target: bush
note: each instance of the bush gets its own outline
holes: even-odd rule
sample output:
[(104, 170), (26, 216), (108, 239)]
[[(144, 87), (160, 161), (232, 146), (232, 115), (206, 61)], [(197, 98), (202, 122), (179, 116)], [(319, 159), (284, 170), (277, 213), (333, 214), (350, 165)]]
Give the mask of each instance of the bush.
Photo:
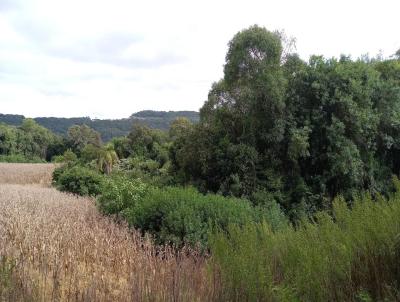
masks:
[(104, 186), (103, 193), (98, 200), (98, 206), (101, 211), (106, 214), (117, 215), (123, 212), (127, 209), (135, 206), (138, 201), (143, 197), (147, 189), (147, 185), (138, 179), (130, 179), (125, 176), (116, 175), (106, 180)]
[(13, 154), (9, 155), (0, 155), (0, 162), (13, 163), (44, 163), (46, 162), (42, 159), (38, 157), (27, 157), (21, 154)]
[(62, 154), (64, 155), (56, 155), (52, 157), (52, 162), (57, 163), (69, 163), (76, 162), (78, 159), (76, 154), (74, 153), (69, 149)]
[(71, 167), (67, 165), (56, 169), (53, 173), (53, 181), (57, 188), (62, 191), (65, 191), (81, 195), (88, 195), (93, 196), (98, 195), (101, 193), (104, 182), (104, 176), (93, 170), (83, 167), (79, 166), (75, 166)]
[(315, 216), (315, 222), (303, 221), (297, 228), (289, 227), (276, 232), (272, 231), (268, 225), (251, 223), (244, 227), (230, 226), (228, 233), (221, 232), (211, 235), (210, 244), (214, 263), (213, 268), (221, 276), (224, 287), (224, 300), (235, 301), (399, 301), (400, 263), (400, 194), (396, 194), (388, 202), (382, 198), (374, 202), (370, 196), (364, 195), (349, 208), (342, 198), (335, 199), (332, 217), (323, 211)]
[(66, 165), (62, 165), (54, 169), (54, 170), (52, 174), (52, 179), (53, 185), (57, 186), (58, 183), (61, 175), (70, 167)]
[(177, 246), (188, 244), (193, 246), (198, 244), (203, 248), (207, 247), (208, 234), (214, 226), (223, 231), (231, 224), (243, 225), (248, 222), (255, 221), (260, 221), (267, 218), (266, 212), (260, 208), (253, 208), (248, 201), (234, 198), (227, 198), (216, 194), (203, 195), (193, 188), (185, 188), (167, 187), (162, 189), (153, 187), (147, 187), (139, 181), (117, 178), (107, 184), (103, 194), (99, 199), (99, 207), (106, 214), (118, 214), (127, 220), (130, 225), (154, 236), (158, 244), (171, 243)]

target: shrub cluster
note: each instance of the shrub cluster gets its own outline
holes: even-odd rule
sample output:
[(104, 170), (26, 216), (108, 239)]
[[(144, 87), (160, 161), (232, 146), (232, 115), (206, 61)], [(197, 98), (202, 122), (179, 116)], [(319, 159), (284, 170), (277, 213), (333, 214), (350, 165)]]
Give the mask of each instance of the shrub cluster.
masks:
[(111, 178), (109, 178), (105, 181), (102, 194), (98, 200), (98, 206), (101, 211), (109, 215), (120, 215), (124, 216), (126, 210), (135, 206), (143, 197), (147, 190), (147, 185), (138, 179), (131, 179), (126, 176), (120, 175), (115, 175)]
[(68, 165), (64, 165), (54, 170), (53, 175), (53, 182), (57, 188), (61, 191), (65, 191), (73, 193), (80, 195), (87, 195), (94, 196), (98, 195), (102, 192), (102, 188), (104, 183), (104, 176), (100, 174), (94, 170), (84, 167), (78, 165), (72, 166)]
[[(229, 198), (214, 194), (203, 195), (193, 188), (166, 187), (162, 189), (145, 185), (138, 180), (131, 180), (119, 176), (106, 182), (103, 195), (98, 200), (99, 207), (105, 214), (115, 214), (125, 218), (130, 225), (154, 236), (158, 243), (171, 243), (178, 247), (184, 244), (199, 245), (204, 249), (208, 244), (208, 235), (213, 227), (225, 231), (230, 224), (243, 225), (252, 221), (261, 221), (272, 217), (264, 208), (255, 208), (246, 200), (234, 198)], [(285, 224), (285, 218), (277, 206), (274, 216), (275, 221), (280, 220), (277, 226)]]
[(297, 228), (291, 227), (274, 233), (268, 225), (251, 223), (244, 227), (230, 226), (228, 233), (220, 232), (211, 236), (210, 241), (211, 250), (215, 264), (214, 268), (222, 276), (224, 287), (224, 300), (235, 301), (399, 301), (400, 295), (398, 291), (400, 276), (400, 193), (387, 200), (380, 198), (376, 202), (368, 195), (359, 198), (350, 209), (342, 198), (335, 199), (332, 216), (323, 211), (317, 215), (314, 222), (304, 221)]
[(13, 163), (43, 163), (46, 162), (42, 159), (38, 157), (27, 157), (21, 154), (13, 154), (9, 155), (0, 155), (0, 162)]

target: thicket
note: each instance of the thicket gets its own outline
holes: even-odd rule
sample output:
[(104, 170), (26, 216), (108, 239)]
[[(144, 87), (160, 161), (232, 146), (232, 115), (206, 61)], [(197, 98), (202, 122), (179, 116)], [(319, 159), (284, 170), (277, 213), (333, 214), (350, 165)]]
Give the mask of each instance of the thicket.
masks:
[(287, 226), (287, 221), (285, 216), (277, 205), (269, 208), (252, 206), (249, 201), (212, 194), (203, 195), (193, 188), (168, 187), (160, 188), (149, 186), (138, 180), (131, 180), (125, 177), (116, 177), (108, 180), (98, 201), (99, 208), (106, 214), (116, 215), (124, 219), (133, 227), (151, 235), (161, 244), (172, 244), (178, 247), (185, 245), (198, 246), (203, 249), (208, 247), (208, 235), (214, 227), (225, 231), (230, 224), (241, 225), (252, 222), (268, 221), (274, 230)]
[(99, 195), (102, 191), (104, 182), (104, 176), (92, 169), (91, 169), (77, 165), (73, 166), (66, 165), (55, 169), (53, 173), (53, 181), (56, 187), (61, 191), (65, 191), (73, 193), (84, 196), (86, 195), (95, 196)]
[(46, 161), (39, 157), (27, 157), (21, 154), (13, 154), (9, 155), (0, 155), (0, 162), (11, 163), (46, 163), (44, 162)]
[[(222, 275), (224, 287), (223, 300), (236, 301), (398, 301), (400, 297), (399, 287), (400, 273), (400, 220), (400, 193), (398, 191), (388, 199), (381, 197), (374, 201), (369, 194), (364, 194), (356, 199), (350, 208), (342, 196), (334, 200), (332, 213), (320, 212), (316, 215), (314, 221), (304, 220), (296, 226), (273, 232), (268, 224), (249, 224), (244, 227), (230, 226), (228, 233), (220, 232), (212, 236), (210, 242), (215, 268)], [(399, 190), (399, 183), (397, 179), (397, 187)]]

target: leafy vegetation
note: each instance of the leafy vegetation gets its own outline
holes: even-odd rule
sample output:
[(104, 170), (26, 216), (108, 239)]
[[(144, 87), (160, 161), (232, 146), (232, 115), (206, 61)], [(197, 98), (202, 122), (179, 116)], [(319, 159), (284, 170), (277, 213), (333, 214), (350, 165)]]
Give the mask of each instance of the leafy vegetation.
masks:
[(56, 145), (59, 144), (59, 138), (45, 128), (39, 125), (31, 119), (25, 119), (20, 127), (9, 126), (4, 124), (0, 124), (0, 160), (7, 162), (17, 161), (15, 162), (42, 162), (54, 155)]
[(211, 237), (211, 248), (214, 261), (224, 280), (224, 300), (235, 301), (362, 301), (367, 298), (371, 301), (399, 301), (399, 242), (400, 226), (398, 218), (400, 214), (400, 195), (398, 190), (397, 193), (387, 200), (381, 197), (374, 201), (369, 194), (361, 195), (350, 209), (342, 197), (335, 199), (332, 214), (321, 212), (316, 215), (315, 222), (304, 220), (296, 227), (291, 227), (275, 232), (266, 224), (249, 224), (244, 227), (231, 226), (228, 233), (221, 232)]
[(123, 218), (132, 226), (154, 236), (158, 243), (171, 243), (176, 246), (189, 245), (194, 246), (199, 245), (204, 249), (208, 244), (207, 236), (215, 227), (222, 230), (226, 230), (230, 224), (244, 225), (246, 223), (271, 219), (272, 224), (276, 229), (287, 224), (286, 219), (278, 207), (267, 212), (264, 208), (253, 208), (248, 201), (234, 198), (228, 198), (214, 194), (202, 195), (193, 188), (179, 188), (169, 187), (159, 188), (151, 187), (137, 180), (132, 181), (126, 178), (117, 177), (108, 181), (103, 193), (98, 201), (100, 209), (106, 214), (115, 214)]
[(99, 195), (102, 191), (102, 187), (104, 180), (103, 176), (97, 172), (91, 169), (79, 166), (64, 166), (56, 169), (53, 173), (53, 178), (58, 189), (62, 191), (65, 191), (73, 193), (84, 196), (85, 195), (89, 195), (94, 196)]
[(176, 176), (185, 183), (195, 184), (202, 192), (211, 191), (234, 196), (251, 198), (254, 193), (260, 190), (268, 192), (285, 210), (294, 219), (331, 207), (331, 202), (336, 195), (343, 194), (349, 201), (359, 190), (369, 190), (372, 195), (389, 192), (391, 175), (399, 172), (400, 106), (400, 61), (395, 59), (384, 60), (365, 57), (355, 60), (345, 57), (328, 59), (313, 55), (307, 63), (294, 54), (283, 54), (280, 35), (255, 26), (238, 33), (229, 44), (223, 79), (213, 85), (207, 101), (200, 111), (200, 122), (179, 135), (174, 140), (171, 159)]

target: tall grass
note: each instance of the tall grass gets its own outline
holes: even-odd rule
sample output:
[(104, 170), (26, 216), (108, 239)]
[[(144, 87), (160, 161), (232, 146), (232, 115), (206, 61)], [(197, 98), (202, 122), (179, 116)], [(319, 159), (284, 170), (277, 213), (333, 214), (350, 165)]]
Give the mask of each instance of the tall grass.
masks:
[(221, 232), (212, 236), (211, 244), (215, 271), (220, 273), (224, 286), (221, 300), (238, 301), (400, 301), (400, 194), (397, 193), (387, 200), (380, 198), (375, 202), (367, 194), (357, 199), (350, 210), (343, 198), (335, 199), (332, 216), (322, 212), (317, 215), (314, 222), (303, 221), (295, 228), (290, 226), (284, 230), (273, 233), (267, 224), (250, 224), (242, 228), (231, 226), (228, 235)]
[[(34, 185), (5, 184), (1, 182), (11, 180), (8, 176), (0, 180), (0, 301), (162, 301), (213, 301), (220, 283), (212, 283), (207, 272), (207, 259), (187, 247), (177, 252), (166, 246), (155, 246), (152, 241), (127, 227), (99, 214), (92, 199), (61, 193), (53, 188)], [(8, 169), (14, 175), (12, 179), (18, 178), (18, 174), (30, 184), (31, 180), (28, 176), (31, 166), (19, 166), (16, 170)]]

